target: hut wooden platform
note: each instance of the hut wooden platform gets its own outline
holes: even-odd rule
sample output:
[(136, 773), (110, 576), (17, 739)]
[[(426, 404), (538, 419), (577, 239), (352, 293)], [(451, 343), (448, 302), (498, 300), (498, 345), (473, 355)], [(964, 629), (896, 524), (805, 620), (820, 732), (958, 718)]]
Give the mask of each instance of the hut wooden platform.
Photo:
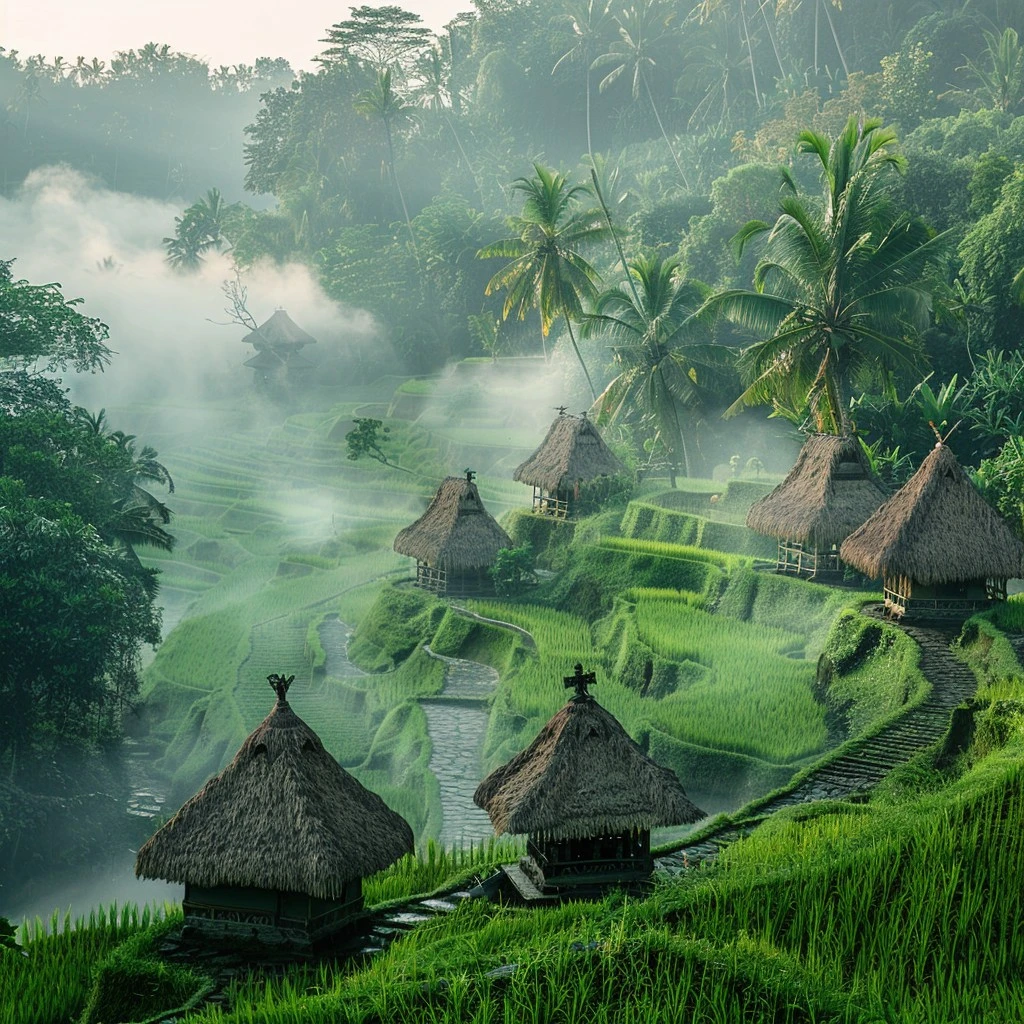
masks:
[(527, 834), (527, 856), (516, 865), (505, 865), (505, 875), (524, 900), (535, 901), (601, 893), (610, 886), (635, 887), (648, 881), (653, 870), (649, 831), (654, 827), (693, 823), (705, 816), (687, 797), (675, 774), (648, 757), (610, 714), (587, 692), (594, 679), (577, 665), (575, 674), (564, 681), (577, 689), (576, 696), (549, 721), (528, 748), (491, 773), (477, 788), (473, 801), (489, 814), (496, 834)]
[(806, 440), (791, 471), (775, 489), (752, 505), (747, 514), (746, 525), (755, 532), (778, 539), (777, 572), (827, 582), (841, 577), (843, 569), (838, 550), (843, 541), (872, 515), (886, 499), (887, 493), (871, 471), (856, 437), (812, 434)]
[(494, 587), (489, 571), (501, 549), (514, 547), (509, 536), (485, 509), (471, 471), (467, 471), (465, 477), (447, 477), (441, 484), (427, 509), (421, 517), (398, 533), (393, 544), (395, 552), (416, 559), (416, 585), (439, 595), (451, 594), (468, 595), (493, 593)]
[(582, 490), (600, 478), (626, 474), (626, 468), (608, 447), (594, 424), (584, 413), (577, 417), (559, 411), (541, 445), (514, 471), (513, 480), (533, 486), (533, 509), (535, 513), (563, 519), (572, 517)]
[(324, 747), (317, 735), (292, 709), (286, 697), (289, 680), (271, 676), (278, 698), (269, 715), (247, 738), (229, 765), (205, 784), (138, 852), (135, 868), (137, 876), (185, 884), (183, 938), (221, 945), (247, 945), (306, 950), (331, 938), (357, 918), (362, 910), (362, 879), (384, 869), (413, 848), (413, 833), (406, 821), (344, 770)]
[(841, 545), (841, 558), (868, 576), (883, 582), (886, 611), (898, 617), (962, 619), (1006, 597), (1006, 580), (1024, 575), (1024, 544), (990, 505), (983, 499), (949, 447), (940, 442), (926, 457), (913, 477)]

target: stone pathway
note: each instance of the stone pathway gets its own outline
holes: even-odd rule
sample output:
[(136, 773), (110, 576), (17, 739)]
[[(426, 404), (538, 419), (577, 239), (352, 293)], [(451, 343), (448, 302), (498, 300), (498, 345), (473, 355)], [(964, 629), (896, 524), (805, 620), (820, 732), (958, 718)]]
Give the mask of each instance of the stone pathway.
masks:
[(319, 628), (319, 639), (325, 654), (324, 675), (337, 679), (344, 679), (364, 676), (366, 673), (351, 662), (348, 655), (348, 648), (354, 630), (336, 616), (331, 616), (324, 619)]
[(431, 657), (444, 663), (445, 681), (440, 698), (420, 700), (420, 704), (426, 716), (432, 751), (428, 767), (439, 781), (443, 820), (438, 841), (447, 848), (481, 841), (494, 834), (488, 816), (473, 803), (472, 796), (482, 776), (481, 755), (489, 718), (486, 700), (498, 684), (499, 676), (495, 669), (477, 662), (435, 654), (426, 644), (423, 649)]
[[(426, 654), (444, 664), (444, 686), (440, 697), (418, 701), (426, 717), (432, 752), (428, 767), (439, 782), (442, 817), (439, 841), (446, 848), (480, 841), (494, 834), (487, 815), (473, 804), (472, 796), (481, 778), (481, 753), (489, 717), (485, 702), (497, 686), (499, 676), (495, 669), (477, 662), (438, 655), (425, 646)], [(347, 656), (353, 630), (334, 615), (325, 619), (319, 629), (320, 642), (325, 653), (324, 674), (336, 680), (366, 675)], [(307, 705), (312, 706), (320, 696), (318, 692), (303, 696)]]

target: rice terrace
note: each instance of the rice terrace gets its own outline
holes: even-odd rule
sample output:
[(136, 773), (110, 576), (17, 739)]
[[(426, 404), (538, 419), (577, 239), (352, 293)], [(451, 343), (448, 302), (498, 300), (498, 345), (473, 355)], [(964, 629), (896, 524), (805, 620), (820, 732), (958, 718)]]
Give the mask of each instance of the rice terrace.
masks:
[[(0, 27), (0, 878), (0, 1024), (498, 1024), (1000, 1024), (1024, 1019), (1024, 358), (1024, 9), (1003, 0), (902, 6), (883, 0), (744, 3), (487, 0), (328, 8), (317, 0), (271, 21), (236, 3), (164, 25), (157, 7), (60, 17), (41, 3)], [(137, 16), (138, 31), (183, 44), (121, 40)]]

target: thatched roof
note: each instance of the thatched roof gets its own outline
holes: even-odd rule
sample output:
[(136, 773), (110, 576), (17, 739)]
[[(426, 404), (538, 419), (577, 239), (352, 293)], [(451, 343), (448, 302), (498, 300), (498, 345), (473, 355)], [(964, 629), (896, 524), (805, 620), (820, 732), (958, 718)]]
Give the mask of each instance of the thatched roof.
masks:
[(243, 365), (259, 370), (274, 371), (279, 370), (286, 365), (286, 361), (285, 357), (274, 350), (269, 348), (264, 348), (257, 351), (256, 355), (245, 361)]
[(625, 473), (625, 468), (604, 442), (594, 424), (584, 414), (579, 417), (560, 414), (552, 423), (544, 440), (531, 456), (514, 471), (513, 480), (543, 488), (552, 493), (573, 488), (602, 476), (612, 476)]
[(511, 539), (484, 507), (476, 485), (468, 472), (466, 477), (445, 477), (423, 516), (399, 532), (394, 540), (394, 551), (448, 572), (461, 572), (492, 566), (499, 549), (514, 547)]
[(813, 434), (807, 438), (790, 473), (773, 491), (753, 504), (747, 513), (746, 526), (759, 533), (824, 548), (840, 543), (875, 512), (888, 496), (872, 473), (856, 437)]
[(552, 839), (595, 836), (629, 830), (692, 823), (705, 816), (687, 797), (674, 772), (649, 759), (610, 713), (590, 697), (570, 702), (553, 716), (530, 746), (490, 774), (477, 788), (473, 801), (488, 813), (496, 834), (542, 834)]
[(998, 513), (982, 498), (948, 446), (939, 443), (926, 457), (913, 477), (841, 545), (840, 558), (872, 578), (904, 576), (924, 585), (973, 581), (986, 578), (1014, 578), (1024, 576), (1024, 543), (1014, 535)]
[(253, 344), (257, 349), (266, 347), (275, 348), (298, 348), (304, 345), (316, 343), (316, 339), (295, 324), (283, 308), (279, 308), (264, 323), (241, 339), (245, 343)]
[(330, 756), (314, 731), (294, 713), (280, 684), (278, 701), (264, 721), (247, 738), (230, 764), (205, 784), (137, 853), (136, 875), (201, 886), (238, 886), (305, 893), (330, 900), (340, 895), (345, 882), (381, 871), (414, 847), (413, 833), (405, 820), (348, 773)]

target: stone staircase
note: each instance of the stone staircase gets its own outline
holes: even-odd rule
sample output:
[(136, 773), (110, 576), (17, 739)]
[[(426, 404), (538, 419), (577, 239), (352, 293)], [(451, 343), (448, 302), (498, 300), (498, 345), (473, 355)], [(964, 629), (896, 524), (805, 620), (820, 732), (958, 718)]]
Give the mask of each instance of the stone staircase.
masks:
[(433, 747), (428, 767), (439, 783), (442, 821), (438, 842), (447, 848), (485, 839), (493, 833), (487, 814), (474, 804), (472, 798), (481, 777), (481, 755), (489, 718), (486, 700), (494, 691), (500, 676), (495, 669), (477, 662), (439, 655), (424, 644), (425, 653), (444, 664), (444, 685), (439, 698), (419, 700), (427, 720), (427, 733)]

